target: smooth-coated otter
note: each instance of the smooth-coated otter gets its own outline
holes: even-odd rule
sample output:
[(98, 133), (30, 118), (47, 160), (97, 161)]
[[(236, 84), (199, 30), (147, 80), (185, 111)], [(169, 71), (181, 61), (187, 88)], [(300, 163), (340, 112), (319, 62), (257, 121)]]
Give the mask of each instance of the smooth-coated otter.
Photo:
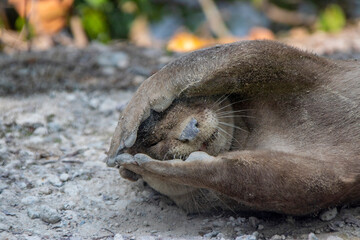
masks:
[[(360, 65), (354, 61), (338, 61), (322, 58), (279, 43), (268, 41), (244, 41), (193, 52), (182, 57), (169, 64), (144, 82), (139, 88), (121, 116), (108, 153), (108, 166), (119, 165), (122, 176), (135, 180), (140, 175), (155, 189), (169, 196), (179, 205), (191, 212), (207, 210), (205, 206), (238, 208), (239, 206), (249, 209), (299, 215), (303, 215), (343, 203), (355, 203), (360, 201)], [(220, 122), (226, 123), (228, 138), (221, 138), (220, 130), (211, 126)], [(202, 128), (204, 123), (215, 131), (206, 134)], [(225, 115), (229, 118), (219, 119)]]

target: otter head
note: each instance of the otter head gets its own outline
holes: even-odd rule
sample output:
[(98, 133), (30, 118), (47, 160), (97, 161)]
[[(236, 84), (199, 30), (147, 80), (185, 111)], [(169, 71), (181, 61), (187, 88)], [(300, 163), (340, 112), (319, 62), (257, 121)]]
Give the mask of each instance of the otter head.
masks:
[(152, 111), (150, 116), (147, 120), (143, 122), (139, 128), (137, 140), (133, 147), (126, 151), (131, 154), (143, 153), (160, 160), (179, 159), (186, 159), (193, 151), (204, 151), (211, 155), (215, 156), (222, 152), (230, 149), (234, 131), (233, 127), (234, 121), (231, 116), (232, 108), (230, 102), (225, 98), (196, 97), (198, 98), (177, 99), (166, 111), (160, 113)]

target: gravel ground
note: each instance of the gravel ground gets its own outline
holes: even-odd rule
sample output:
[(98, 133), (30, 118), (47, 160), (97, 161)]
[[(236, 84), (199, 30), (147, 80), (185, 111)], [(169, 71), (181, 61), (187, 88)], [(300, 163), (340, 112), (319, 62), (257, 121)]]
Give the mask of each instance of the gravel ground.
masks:
[[(52, 87), (39, 89), (32, 85), (28, 88), (36, 92), (26, 91), (26, 80), (22, 87), (25, 94), (14, 95), (13, 92), (5, 92), (0, 99), (0, 239), (127, 239), (233, 239), (242, 240), (265, 239), (325, 239), (329, 240), (360, 239), (360, 207), (348, 206), (331, 209), (317, 215), (299, 218), (273, 214), (251, 213), (218, 212), (196, 215), (188, 215), (178, 208), (167, 198), (157, 193), (140, 181), (133, 183), (121, 178), (116, 169), (106, 167), (103, 160), (118, 119), (119, 113), (131, 96), (134, 90), (122, 90), (137, 85), (142, 81), (141, 74), (125, 71), (121, 72), (125, 65), (100, 62), (101, 54), (93, 57), (100, 71), (118, 71), (129, 79), (130, 86), (123, 85), (112, 91), (109, 86), (95, 90), (84, 87), (68, 89)], [(164, 57), (150, 63), (155, 67), (172, 58)], [(8, 80), (2, 82), (9, 86), (14, 83), (10, 81), (13, 75), (8, 74)], [(34, 69), (20, 65), (27, 70), (26, 76), (30, 76)], [(114, 61), (118, 63), (121, 58), (120, 53)], [(127, 54), (132, 58), (133, 52), (128, 50)], [(10, 61), (0, 57), (0, 62)], [(141, 66), (147, 66), (146, 63), (137, 63)], [(104, 75), (96, 75), (100, 80)], [(75, 78), (68, 81), (76, 83)], [(14, 73), (20, 73), (15, 67)]]

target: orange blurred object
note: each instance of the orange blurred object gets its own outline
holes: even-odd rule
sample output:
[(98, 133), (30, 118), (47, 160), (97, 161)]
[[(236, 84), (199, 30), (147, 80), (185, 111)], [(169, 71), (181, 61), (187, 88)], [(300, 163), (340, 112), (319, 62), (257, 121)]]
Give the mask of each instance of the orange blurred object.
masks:
[(170, 39), (167, 45), (167, 50), (171, 51), (180, 52), (185, 52), (192, 51), (198, 49), (203, 48), (207, 46), (215, 44), (214, 40), (212, 39), (207, 39), (198, 37), (190, 33), (186, 32), (178, 32)]
[(273, 32), (270, 30), (266, 28), (260, 27), (255, 27), (250, 30), (248, 37), (249, 40), (265, 40), (263, 39), (271, 40), (275, 40), (275, 36)]
[(250, 30), (249, 35), (241, 38), (233, 36), (216, 39), (210, 38), (201, 38), (194, 35), (188, 32), (179, 32), (174, 35), (169, 41), (167, 45), (167, 50), (171, 51), (180, 52), (188, 52), (218, 44), (223, 44), (230, 43), (243, 40), (252, 40), (263, 39), (274, 40), (275, 36), (272, 31), (266, 28), (259, 27), (255, 27)]
[(72, 5), (74, 0), (13, 0), (9, 0), (9, 3), (13, 5), (21, 17), (27, 17), (34, 28), (37, 34), (46, 34), (50, 35), (55, 33), (59, 31), (66, 25), (67, 17), (69, 11)]

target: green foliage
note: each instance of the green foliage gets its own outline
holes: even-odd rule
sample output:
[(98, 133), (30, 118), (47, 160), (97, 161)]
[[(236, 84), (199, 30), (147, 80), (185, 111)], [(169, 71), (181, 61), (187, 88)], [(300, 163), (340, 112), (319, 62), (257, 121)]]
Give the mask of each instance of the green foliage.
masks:
[(26, 38), (29, 39), (33, 38), (35, 36), (35, 32), (33, 26), (29, 24), (29, 22), (24, 18), (19, 16), (16, 20), (14, 26), (15, 24), (15, 28), (17, 31), (21, 31), (25, 26), (27, 29), (27, 34)]
[(107, 23), (105, 15), (100, 11), (89, 7), (85, 7), (83, 8), (82, 9), (82, 20), (83, 26), (87, 34), (91, 39), (95, 39), (100, 41), (103, 42), (108, 42), (110, 39), (110, 34), (109, 27)]
[(18, 17), (15, 22), (15, 26), (16, 30), (21, 31), (25, 25), (26, 23), (26, 19), (22, 17)]
[(105, 5), (107, 5), (105, 4), (109, 1), (107, 0), (85, 0), (88, 5), (94, 8), (98, 8), (98, 9)]
[(334, 4), (330, 4), (321, 12), (317, 23), (319, 29), (324, 31), (331, 32), (336, 32), (340, 30), (345, 26), (346, 22), (346, 18), (344, 13), (342, 9), (339, 5)]
[(263, 2), (263, 0), (251, 0), (251, 2), (255, 7), (260, 8), (262, 6)]

